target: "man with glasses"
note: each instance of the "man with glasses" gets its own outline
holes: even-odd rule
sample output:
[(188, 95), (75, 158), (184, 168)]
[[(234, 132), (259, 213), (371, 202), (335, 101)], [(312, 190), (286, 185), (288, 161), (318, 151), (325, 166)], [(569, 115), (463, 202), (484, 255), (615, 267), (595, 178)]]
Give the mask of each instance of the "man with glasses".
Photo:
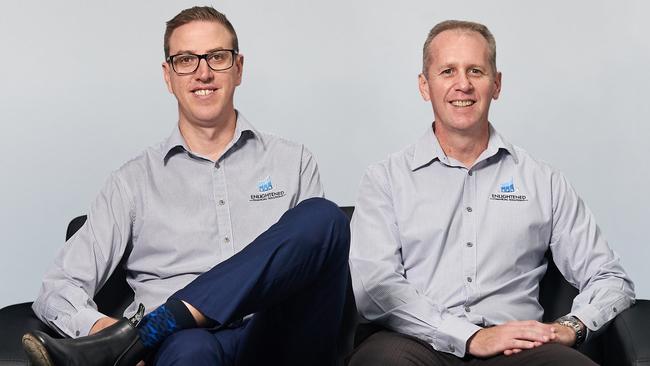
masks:
[[(333, 359), (347, 282), (348, 223), (336, 205), (324, 199), (315, 159), (303, 146), (256, 130), (233, 105), (233, 94), (241, 81), (244, 59), (239, 50), (236, 34), (227, 17), (210, 7), (196, 7), (184, 10), (167, 23), (164, 41), (165, 61), (162, 66), (166, 85), (178, 102), (178, 125), (167, 140), (149, 149), (114, 172), (89, 211), (87, 222), (66, 244), (45, 276), (34, 310), (40, 319), (70, 339), (54, 339), (38, 331), (24, 335), (23, 346), (34, 365), (133, 365), (142, 360), (159, 365), (210, 365), (235, 364), (330, 365)], [(98, 312), (92, 299), (125, 254), (127, 280), (136, 295), (125, 315), (133, 319), (112, 319)]]

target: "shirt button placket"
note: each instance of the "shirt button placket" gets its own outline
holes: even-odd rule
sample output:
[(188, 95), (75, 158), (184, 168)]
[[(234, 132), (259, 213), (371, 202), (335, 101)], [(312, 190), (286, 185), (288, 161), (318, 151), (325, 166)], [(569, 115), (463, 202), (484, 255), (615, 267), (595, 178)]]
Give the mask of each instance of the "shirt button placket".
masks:
[(219, 244), (221, 248), (221, 253), (225, 256), (224, 259), (234, 255), (234, 246), (232, 240), (232, 227), (230, 217), (229, 207), (226, 203), (227, 199), (227, 188), (225, 176), (224, 161), (215, 163), (213, 173), (214, 195), (216, 203), (216, 211), (220, 237), (222, 238)]
[(476, 248), (475, 241), (477, 237), (474, 209), (476, 209), (476, 180), (477, 178), (476, 171), (468, 170), (465, 175), (464, 179), (463, 196), (463, 225), (462, 238), (466, 240), (461, 242), (461, 248), (463, 261), (462, 266), (463, 279), (466, 296), (464, 310), (469, 319), (470, 308), (469, 305), (475, 301), (477, 284), (476, 283)]

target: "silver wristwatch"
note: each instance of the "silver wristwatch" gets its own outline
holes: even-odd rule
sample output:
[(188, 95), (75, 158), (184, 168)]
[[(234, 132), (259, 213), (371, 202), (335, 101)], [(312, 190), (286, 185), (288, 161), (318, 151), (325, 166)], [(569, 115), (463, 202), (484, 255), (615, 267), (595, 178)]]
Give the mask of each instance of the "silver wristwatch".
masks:
[(581, 344), (582, 344), (585, 339), (586, 335), (586, 328), (579, 319), (573, 316), (563, 316), (554, 321), (555, 323), (572, 328), (575, 332), (576, 338), (573, 347), (576, 348)]

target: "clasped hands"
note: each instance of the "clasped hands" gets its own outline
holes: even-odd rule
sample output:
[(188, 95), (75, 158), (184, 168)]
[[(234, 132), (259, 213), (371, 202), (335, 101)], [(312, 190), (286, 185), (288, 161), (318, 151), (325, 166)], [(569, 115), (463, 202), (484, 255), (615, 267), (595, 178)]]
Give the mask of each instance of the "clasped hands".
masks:
[(568, 346), (572, 346), (575, 342), (576, 337), (574, 329), (555, 323), (548, 324), (530, 320), (528, 321), (513, 321), (487, 328), (484, 328), (475, 333), (469, 340), (467, 350), (470, 354), (476, 357), (491, 357), (502, 353), (507, 356), (521, 352), (523, 350), (535, 348), (547, 343), (559, 343)]

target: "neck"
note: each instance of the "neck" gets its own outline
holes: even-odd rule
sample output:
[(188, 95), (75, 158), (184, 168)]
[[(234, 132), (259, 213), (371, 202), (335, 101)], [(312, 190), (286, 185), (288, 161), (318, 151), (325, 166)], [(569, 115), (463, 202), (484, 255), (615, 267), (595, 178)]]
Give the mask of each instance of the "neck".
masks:
[(435, 135), (441, 147), (446, 155), (455, 159), (462, 163), (467, 168), (471, 168), (483, 151), (487, 149), (489, 138), (489, 125), (486, 123), (473, 130), (469, 131), (450, 130), (434, 124), (434, 129)]
[(179, 129), (190, 150), (194, 153), (208, 158), (213, 161), (217, 161), (224, 152), (228, 144), (232, 141), (235, 131), (237, 117), (234, 109), (232, 115), (218, 123), (209, 125), (202, 125), (182, 119), (179, 120)]

